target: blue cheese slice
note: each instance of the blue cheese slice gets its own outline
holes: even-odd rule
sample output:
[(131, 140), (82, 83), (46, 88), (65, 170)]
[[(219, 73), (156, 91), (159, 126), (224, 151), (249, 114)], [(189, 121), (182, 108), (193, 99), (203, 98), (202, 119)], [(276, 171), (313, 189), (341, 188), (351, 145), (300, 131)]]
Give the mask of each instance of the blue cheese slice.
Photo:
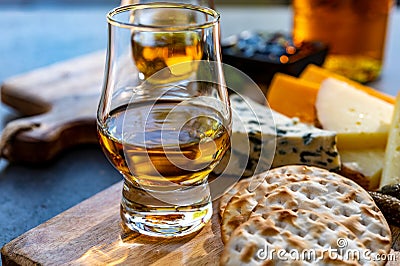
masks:
[(232, 163), (226, 167), (226, 157), (214, 170), (215, 174), (239, 175), (248, 176), (268, 170), (275, 167), (292, 164), (301, 164), (319, 167), (334, 171), (339, 170), (340, 166), (340, 161), (338, 151), (336, 147), (336, 133), (332, 131), (322, 130), (310, 125), (299, 122), (297, 118), (289, 118), (249, 99), (238, 95), (231, 95), (230, 99), (233, 112), (231, 144), (231, 150), (225, 156), (229, 157), (237, 163)]

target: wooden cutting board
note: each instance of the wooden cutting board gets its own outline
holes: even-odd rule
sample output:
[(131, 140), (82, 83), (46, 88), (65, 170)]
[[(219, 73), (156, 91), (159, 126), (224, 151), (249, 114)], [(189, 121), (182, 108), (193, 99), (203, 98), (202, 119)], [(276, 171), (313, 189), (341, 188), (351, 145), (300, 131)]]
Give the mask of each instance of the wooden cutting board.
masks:
[(6, 125), (0, 140), (0, 156), (13, 162), (34, 163), (45, 163), (52, 159), (63, 150), (82, 143), (97, 143), (96, 128), (96, 110), (102, 88), (103, 75), (105, 62), (105, 51), (101, 51), (82, 57), (59, 63), (8, 79), (1, 85), (1, 99), (3, 103), (12, 107), (26, 117), (12, 121)]
[[(197, 235), (177, 240), (159, 240), (155, 241), (138, 234), (129, 234), (120, 226), (119, 203), (122, 186), (122, 181), (87, 200), (29, 231), (5, 245), (1, 251), (3, 265), (10, 265), (118, 265), (210, 265), (218, 265), (223, 246), (220, 236), (220, 229), (217, 209), (218, 203), (214, 202), (214, 214), (212, 218), (212, 222), (207, 224)], [(394, 242), (393, 248), (399, 251), (400, 245), (399, 228), (392, 228)], [(395, 254), (396, 261), (390, 262), (386, 265), (399, 265), (400, 259), (400, 252), (391, 251)]]
[[(173, 241), (169, 240), (154, 241), (138, 234), (126, 234), (120, 225), (119, 208), (119, 202), (123, 183), (118, 183), (113, 186), (20, 236), (3, 247), (2, 252), (2, 260), (4, 265), (13, 265), (14, 263), (22, 265), (59, 265), (63, 264), (80, 265), (103, 265), (107, 264), (114, 265), (119, 263), (129, 265), (148, 265), (152, 264), (159, 265), (217, 265), (222, 246), (218, 217), (214, 215), (211, 222), (195, 236)], [(214, 204), (214, 213), (218, 212), (216, 208), (217, 204)]]

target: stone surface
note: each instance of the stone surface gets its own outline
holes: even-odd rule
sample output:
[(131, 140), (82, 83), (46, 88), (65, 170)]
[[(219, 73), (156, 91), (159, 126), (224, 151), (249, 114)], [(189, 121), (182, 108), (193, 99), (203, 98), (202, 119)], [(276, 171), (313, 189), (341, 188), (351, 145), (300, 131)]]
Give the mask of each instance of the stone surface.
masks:
[[(32, 167), (16, 165), (10, 165), (1, 158), (0, 164), (0, 247), (14, 238), (100, 191), (121, 180), (120, 175), (115, 171), (97, 146), (85, 146), (70, 151), (59, 157), (57, 161), (43, 167)], [(60, 61), (68, 59), (101, 49), (105, 49), (107, 32), (105, 17), (106, 12), (114, 6), (111, 0), (107, 5), (81, 6), (83, 7), (30, 5), (16, 6), (0, 6), (0, 30), (1, 34), (0, 51), (0, 82), (12, 76)], [(1, 104), (0, 109), (0, 131), (8, 121), (16, 119), (20, 115)]]

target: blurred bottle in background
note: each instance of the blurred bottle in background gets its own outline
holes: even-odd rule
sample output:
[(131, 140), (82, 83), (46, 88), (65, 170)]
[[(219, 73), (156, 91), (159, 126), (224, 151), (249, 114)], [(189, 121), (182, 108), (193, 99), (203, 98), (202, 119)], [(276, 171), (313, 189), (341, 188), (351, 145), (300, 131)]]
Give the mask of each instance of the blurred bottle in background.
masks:
[(389, 14), (394, 0), (293, 0), (293, 36), (296, 43), (304, 41), (308, 41), (315, 40), (324, 42), (328, 44), (330, 48), (329, 54), (325, 61), (324, 66), (328, 69), (357, 81), (364, 83), (374, 80), (379, 76), (382, 68), (385, 47), (386, 35)]

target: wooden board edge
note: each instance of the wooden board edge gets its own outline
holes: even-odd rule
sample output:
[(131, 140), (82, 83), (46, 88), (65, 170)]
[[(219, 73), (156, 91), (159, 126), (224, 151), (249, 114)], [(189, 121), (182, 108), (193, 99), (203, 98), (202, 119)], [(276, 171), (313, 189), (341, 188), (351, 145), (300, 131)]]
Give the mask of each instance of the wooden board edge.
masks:
[(75, 210), (84, 208), (89, 206), (93, 200), (98, 200), (103, 197), (109, 195), (119, 196), (123, 185), (123, 181), (119, 181), (110, 187), (97, 193), (91, 197), (64, 211), (43, 223), (31, 229), (7, 243), (1, 249), (1, 259), (4, 265), (37, 265), (37, 263), (28, 258), (23, 254), (19, 253), (18, 246), (18, 242), (22, 240), (26, 237), (33, 233), (37, 229), (43, 228), (58, 221), (61, 216), (69, 213), (73, 213)]

